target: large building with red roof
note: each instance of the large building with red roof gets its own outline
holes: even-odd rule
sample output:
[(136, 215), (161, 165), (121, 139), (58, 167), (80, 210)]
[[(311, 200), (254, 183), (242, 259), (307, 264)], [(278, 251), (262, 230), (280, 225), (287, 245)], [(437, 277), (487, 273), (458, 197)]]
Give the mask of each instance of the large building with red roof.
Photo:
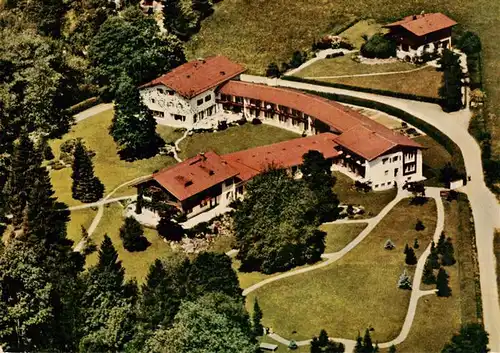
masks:
[(410, 61), (414, 61), (421, 57), (426, 53), (440, 52), (445, 48), (451, 48), (451, 41), (452, 27), (458, 23), (441, 13), (431, 13), (427, 14), (423, 13), (422, 14), (409, 16), (402, 19), (396, 22), (385, 25), (384, 27), (390, 30), (389, 36), (393, 38), (397, 44), (397, 57), (403, 60)]
[(204, 59), (191, 61), (176, 68), (152, 81), (145, 84), (140, 87), (141, 96), (143, 101), (157, 119), (167, 125), (179, 127), (190, 127), (198, 121), (210, 117), (218, 111), (215, 100), (215, 91), (217, 87), (231, 79), (236, 78), (245, 71), (244, 67), (223, 56), (214, 56)]
[(146, 93), (163, 88), (168, 96), (181, 97), (188, 103), (193, 101), (191, 120), (183, 120), (181, 125), (176, 120), (165, 117), (158, 119), (162, 124), (192, 128), (200, 116), (196, 111), (197, 97), (209, 95), (213, 113), (223, 111), (230, 114), (297, 132), (305, 137), (219, 156), (214, 152), (204, 153), (154, 174), (148, 182), (164, 191), (170, 201), (176, 204), (190, 217), (220, 205), (226, 205), (243, 193), (245, 183), (271, 166), (287, 169), (294, 173), (299, 171), (303, 155), (310, 150), (320, 151), (332, 164), (332, 170), (340, 170), (357, 180), (367, 183), (375, 190), (382, 190), (409, 182), (422, 180), (422, 147), (412, 139), (396, 132), (360, 113), (348, 107), (328, 99), (294, 90), (240, 81), (238, 77), (244, 68), (222, 57), (208, 58), (204, 63), (199, 60), (181, 66), (142, 87), (143, 100), (153, 111), (155, 107)]

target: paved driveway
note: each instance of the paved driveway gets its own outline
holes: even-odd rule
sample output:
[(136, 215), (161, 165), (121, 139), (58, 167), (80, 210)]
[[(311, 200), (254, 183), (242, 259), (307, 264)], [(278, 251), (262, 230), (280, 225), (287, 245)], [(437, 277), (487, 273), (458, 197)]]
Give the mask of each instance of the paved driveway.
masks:
[(470, 114), (470, 110), (464, 110), (450, 114), (443, 112), (439, 105), (372, 94), (278, 79), (268, 79), (256, 76), (242, 75), (242, 81), (264, 83), (279, 86), (340, 94), (368, 99), (390, 105), (406, 111), (440, 130), (453, 140), (459, 147), (463, 155), (467, 174), (472, 178), (463, 191), (467, 194), (470, 201), (475, 224), (475, 228), (478, 257), (483, 308), (484, 324), (490, 335), (490, 348), (492, 352), (500, 353), (500, 306), (497, 286), (496, 267), (496, 261), (493, 251), (493, 240), (495, 228), (500, 228), (500, 207), (495, 196), (486, 186), (484, 181), (480, 147), (467, 130)]

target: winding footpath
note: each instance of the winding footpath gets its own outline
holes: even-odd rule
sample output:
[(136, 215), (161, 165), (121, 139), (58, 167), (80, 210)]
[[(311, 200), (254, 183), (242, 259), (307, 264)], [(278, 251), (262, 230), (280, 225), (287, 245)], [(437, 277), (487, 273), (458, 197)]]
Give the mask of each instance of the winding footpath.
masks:
[(304, 78), (308, 79), (327, 79), (348, 78), (362, 77), (377, 76), (391, 75), (400, 74), (404, 74), (419, 71), (427, 68), (430, 66), (424, 65), (422, 66), (414, 69), (397, 71), (379, 72), (372, 73), (358, 74), (345, 75), (331, 76), (323, 76), (307, 77)]
[(461, 191), (466, 193), (470, 202), (474, 220), (480, 275), (481, 293), (483, 308), (483, 320), (485, 328), (489, 333), (489, 347), (492, 352), (500, 353), (500, 310), (499, 295), (497, 286), (496, 261), (493, 251), (493, 241), (495, 228), (500, 228), (500, 206), (495, 196), (485, 185), (480, 147), (467, 130), (471, 112), (467, 109), (452, 113), (444, 113), (439, 105), (434, 104), (341, 89), (278, 79), (268, 79), (258, 76), (242, 75), (242, 81), (252, 82), (299, 89), (339, 94), (366, 99), (383, 103), (401, 109), (433, 126), (445, 134), (456, 143), (462, 153), (467, 173), (472, 179)]
[[(389, 213), (391, 209), (403, 199), (412, 196), (407, 192), (399, 189), (396, 197), (375, 217), (368, 219), (361, 220), (355, 223), (365, 222), (369, 225), (349, 244), (345, 248), (338, 252), (322, 255), (327, 260), (312, 266), (266, 279), (244, 290), (242, 295), (246, 295), (268, 284), (282, 279), (316, 270), (329, 265), (337, 261), (357, 246), (360, 242), (364, 240), (384, 217)], [(410, 331), (416, 313), (418, 301), (421, 297), (435, 293), (435, 290), (420, 290), (424, 267), (427, 258), (430, 253), (431, 245), (430, 243), (421, 255), (416, 266), (412, 286), (412, 292), (406, 316), (401, 330), (398, 336), (391, 341), (379, 344), (379, 348), (388, 348), (392, 345), (397, 345), (403, 342), (407, 337)], [(433, 237), (434, 242), (438, 242), (440, 235), (444, 228), (444, 224), (445, 216), (443, 203), (440, 194), (441, 188), (426, 188), (426, 196), (434, 199), (436, 204), (437, 214), (437, 222)], [(347, 352), (352, 352), (357, 341), (343, 338), (332, 338), (334, 341), (343, 343)], [(280, 343), (288, 346), (291, 341), (273, 332), (267, 336)], [(311, 340), (296, 341), (297, 346), (304, 346), (309, 345)], [(330, 223), (350, 223), (342, 220)]]

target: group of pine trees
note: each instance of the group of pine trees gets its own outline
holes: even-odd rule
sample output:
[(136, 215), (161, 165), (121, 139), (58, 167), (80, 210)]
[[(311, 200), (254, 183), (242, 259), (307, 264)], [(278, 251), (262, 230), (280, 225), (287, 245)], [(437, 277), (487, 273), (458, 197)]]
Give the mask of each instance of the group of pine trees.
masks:
[(373, 344), (369, 329), (366, 329), (363, 339), (358, 332), (358, 334), (354, 351), (354, 353), (378, 353), (379, 351), (378, 343)]
[(345, 348), (344, 344), (335, 342), (329, 339), (327, 333), (324, 329), (320, 331), (319, 337), (314, 336), (310, 343), (310, 353), (341, 353), (345, 352)]
[[(423, 274), (423, 282), (426, 284), (436, 284), (437, 291), (437, 295), (440, 296), (446, 297), (451, 295), (451, 289), (449, 286), (449, 276), (444, 268), (446, 266), (453, 266), (456, 262), (453, 244), (451, 238), (446, 236), (442, 231), (437, 246), (433, 241), (431, 245), (431, 252), (425, 263)], [(437, 276), (433, 271), (438, 270)]]

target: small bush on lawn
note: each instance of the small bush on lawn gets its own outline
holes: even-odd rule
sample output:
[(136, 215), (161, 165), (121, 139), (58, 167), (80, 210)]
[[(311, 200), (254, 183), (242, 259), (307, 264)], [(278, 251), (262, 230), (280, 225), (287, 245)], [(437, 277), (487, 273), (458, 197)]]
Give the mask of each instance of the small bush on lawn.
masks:
[(238, 120), (238, 124), (240, 125), (244, 125), (247, 121), (248, 120), (244, 117), (242, 117), (242, 118)]
[(266, 76), (269, 77), (276, 78), (281, 76), (281, 72), (277, 64), (273, 62), (269, 64), (266, 70)]
[(253, 117), (252, 122), (253, 125), (257, 125), (262, 124), (262, 121), (258, 118), (254, 118)]
[(120, 229), (120, 238), (122, 239), (123, 245), (125, 249), (131, 252), (138, 251), (144, 251), (150, 244), (148, 240), (144, 237), (144, 233), (141, 225), (135, 218), (131, 217), (127, 217), (124, 223)]
[(396, 55), (396, 43), (379, 32), (370, 37), (361, 47), (361, 55), (367, 58), (387, 58), (392, 57)]

